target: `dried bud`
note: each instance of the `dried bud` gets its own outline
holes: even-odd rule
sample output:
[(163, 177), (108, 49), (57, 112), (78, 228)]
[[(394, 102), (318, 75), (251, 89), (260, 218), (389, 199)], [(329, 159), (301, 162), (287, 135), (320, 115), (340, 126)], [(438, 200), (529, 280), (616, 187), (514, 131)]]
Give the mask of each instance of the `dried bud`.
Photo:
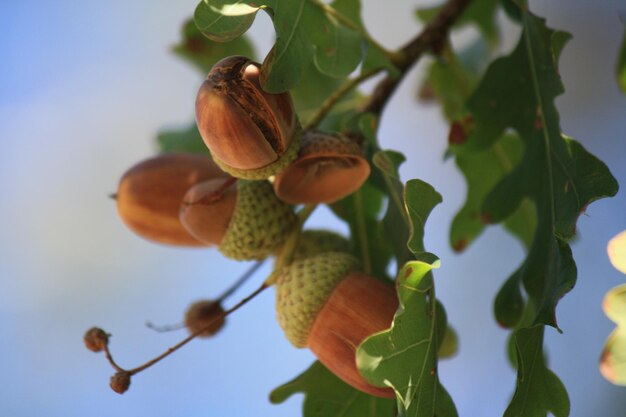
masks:
[(113, 390), (119, 394), (122, 394), (127, 391), (130, 385), (131, 381), (131, 376), (130, 372), (124, 371), (119, 371), (112, 376), (110, 380), (110, 386)]
[(202, 300), (192, 304), (187, 310), (185, 314), (185, 325), (190, 333), (193, 334), (199, 332), (199, 337), (210, 337), (219, 331), (225, 324), (224, 310), (219, 302), (210, 300)]
[(232, 56), (219, 61), (212, 69), (199, 90), (196, 101), (196, 118), (199, 131), (218, 164), (225, 170), (235, 176), (248, 179), (264, 179), (279, 172), (294, 158), (297, 152), (297, 138), (294, 140), (299, 127), (291, 98), (288, 92), (277, 94), (271, 94), (264, 91), (259, 83), (260, 65), (243, 56)]
[(207, 244), (199, 241), (189, 234), (181, 224), (178, 217), (180, 205), (186, 191), (196, 183), (213, 178), (223, 178), (229, 176), (218, 168), (209, 156), (180, 153), (169, 153), (147, 159), (135, 165), (124, 174), (120, 181), (116, 197), (118, 212), (124, 223), (136, 233), (145, 238), (160, 243), (181, 246), (206, 246)]
[(93, 327), (86, 332), (83, 339), (86, 347), (93, 352), (99, 352), (104, 350), (108, 344), (108, 339), (109, 335), (101, 329), (96, 327)]
[(345, 136), (317, 131), (307, 131), (302, 135), (301, 146), (297, 159), (290, 164), (285, 170), (276, 176), (274, 187), (277, 195), (281, 200), (293, 204), (307, 204), (332, 203), (358, 190), (367, 179), (370, 172), (370, 165), (362, 155), (360, 147)]

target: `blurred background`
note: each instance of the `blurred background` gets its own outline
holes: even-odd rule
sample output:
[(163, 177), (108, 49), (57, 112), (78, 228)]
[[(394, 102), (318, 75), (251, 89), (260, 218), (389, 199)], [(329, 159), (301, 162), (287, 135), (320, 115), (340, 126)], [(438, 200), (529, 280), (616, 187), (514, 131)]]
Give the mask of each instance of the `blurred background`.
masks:
[[(272, 388), (295, 377), (314, 360), (310, 352), (290, 347), (274, 319), (273, 294), (270, 290), (230, 318), (224, 331), (213, 339), (194, 342), (159, 365), (135, 377), (131, 389), (122, 397), (107, 387), (111, 370), (103, 358), (84, 349), (81, 335), (94, 324), (112, 333), (111, 348), (122, 366), (134, 367), (179, 340), (184, 333), (157, 334), (143, 326), (146, 320), (162, 323), (178, 322), (190, 301), (217, 295), (249, 266), (223, 259), (216, 250), (182, 250), (150, 244), (130, 233), (116, 216), (115, 203), (106, 196), (115, 191), (119, 177), (130, 166), (155, 152), (154, 136), (161, 128), (184, 126), (192, 120), (195, 95), (201, 80), (197, 71), (168, 52), (179, 38), (180, 24), (193, 13), (197, 0), (170, 2), (109, 0), (105, 2), (45, 1), (0, 2), (0, 416), (77, 416), (299, 416), (302, 396), (295, 396), (282, 405), (270, 405), (267, 397)], [(438, 108), (416, 104), (417, 74), (424, 69), (423, 63), (415, 69), (386, 110), (380, 132), (382, 146), (402, 150), (410, 159), (402, 171), (403, 180), (418, 177), (434, 185), (445, 201), (435, 209), (427, 225), (426, 246), (443, 260), (436, 274), (438, 293), (461, 340), (458, 356), (440, 364), (441, 378), (455, 400), (461, 416), (501, 416), (514, 389), (515, 374), (506, 361), (506, 333), (497, 326), (492, 315), (492, 301), (501, 282), (518, 266), (524, 255), (519, 243), (494, 226), (461, 256), (453, 253), (447, 243), (450, 220), (463, 203), (466, 185), (451, 161), (443, 162), (447, 130)], [(626, 8), (621, 0), (531, 2), (531, 10), (547, 18), (549, 26), (574, 33), (561, 58), (561, 74), (567, 92), (558, 99), (563, 130), (608, 164), (620, 183), (626, 185), (626, 98), (618, 92), (613, 73), (624, 26), (618, 17)], [(626, 279), (608, 264), (605, 242), (626, 227), (626, 198), (623, 190), (616, 198), (594, 202), (578, 222), (579, 240), (572, 246), (578, 267), (578, 286), (558, 305), (559, 323), (565, 334), (547, 329), (549, 363), (568, 388), (572, 403), (572, 417), (625, 417), (626, 390), (606, 383), (597, 370), (598, 356), (613, 324), (601, 313), (604, 292)], [(364, 18), (373, 35), (390, 48), (399, 46), (420, 28), (413, 17), (416, 1), (398, 0), (390, 2), (363, 0)], [(260, 12), (252, 29), (260, 57), (266, 53), (274, 37), (269, 19)], [(345, 230), (328, 211), (318, 210), (309, 224)], [(504, 23), (505, 50), (515, 44), (518, 30)], [(264, 279), (267, 267), (230, 302), (248, 293)]]

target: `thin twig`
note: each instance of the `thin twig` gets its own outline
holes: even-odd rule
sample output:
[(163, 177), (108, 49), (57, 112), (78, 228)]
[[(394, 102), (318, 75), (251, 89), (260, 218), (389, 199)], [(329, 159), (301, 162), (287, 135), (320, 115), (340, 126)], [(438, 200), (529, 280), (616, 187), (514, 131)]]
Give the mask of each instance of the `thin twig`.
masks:
[(115, 370), (119, 372), (127, 372), (131, 375), (134, 375), (144, 370), (157, 363), (185, 345), (203, 333), (213, 325), (217, 321), (222, 319), (245, 305), (268, 287), (267, 283), (263, 283), (259, 288), (235, 305), (218, 316), (217, 316), (203, 327), (190, 335), (177, 344), (171, 347), (165, 352), (140, 366), (137, 367), (130, 370), (126, 370), (120, 367), (113, 359), (107, 346), (105, 349), (105, 354), (108, 361)]
[(349, 79), (330, 96), (323, 102), (314, 116), (304, 129), (311, 129), (316, 127), (323, 120), (338, 101), (360, 84), (370, 78), (381, 72), (384, 68), (373, 68), (360, 74), (356, 77)]

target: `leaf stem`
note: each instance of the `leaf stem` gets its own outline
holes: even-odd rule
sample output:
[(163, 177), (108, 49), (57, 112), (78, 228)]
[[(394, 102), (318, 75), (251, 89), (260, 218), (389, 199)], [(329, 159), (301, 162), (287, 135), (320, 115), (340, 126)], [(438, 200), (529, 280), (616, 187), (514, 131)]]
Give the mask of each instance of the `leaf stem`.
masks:
[(357, 222), (357, 231), (359, 235), (359, 239), (361, 251), (361, 259), (363, 263), (364, 272), (371, 275), (372, 269), (372, 263), (370, 258), (369, 245), (367, 234), (367, 227), (365, 223), (365, 215), (363, 209), (363, 200), (360, 189), (353, 194), (355, 209), (355, 215)]
[(276, 274), (279, 271), (284, 267), (290, 264), (293, 260), (293, 256), (299, 240), (303, 225), (312, 213), (317, 208), (317, 204), (306, 204), (298, 213), (296, 226), (292, 232), (288, 237), (276, 258), (276, 262), (273, 274), (264, 282), (268, 285), (272, 285)]
[(257, 270), (265, 263), (265, 259), (256, 262), (245, 272), (240, 277), (237, 281), (236, 281), (214, 301), (220, 303), (229, 297), (250, 278), (254, 275)]
[(304, 129), (311, 129), (317, 127), (341, 98), (342, 98), (360, 84), (370, 78), (381, 72), (384, 68), (373, 68), (360, 74), (356, 77), (349, 79), (342, 85), (330, 96), (323, 102), (315, 114), (307, 124)]

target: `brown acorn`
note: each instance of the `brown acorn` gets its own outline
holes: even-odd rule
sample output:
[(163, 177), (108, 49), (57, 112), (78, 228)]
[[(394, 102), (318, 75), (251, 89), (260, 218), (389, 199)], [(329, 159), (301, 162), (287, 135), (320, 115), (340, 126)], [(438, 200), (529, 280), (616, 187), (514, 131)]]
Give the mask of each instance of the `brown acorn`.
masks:
[(283, 270), (276, 280), (276, 300), (277, 318), (289, 341), (296, 347), (308, 347), (327, 368), (345, 382), (362, 391), (375, 396), (390, 398), (394, 397), (392, 389), (372, 386), (360, 375), (356, 363), (356, 349), (363, 340), (372, 334), (389, 328), (398, 305), (397, 297), (393, 286), (359, 271), (358, 261), (348, 254), (336, 252), (327, 252), (311, 257), (297, 260)]
[(180, 212), (180, 220), (189, 233), (199, 240), (211, 244), (217, 245), (221, 253), (230, 258), (240, 260), (263, 259), (275, 252), (281, 245), (297, 222), (292, 207), (279, 200), (275, 195), (271, 185), (268, 181), (249, 181), (241, 180), (231, 184), (222, 178), (201, 183), (189, 189), (184, 197)]
[(179, 221), (179, 209), (185, 192), (192, 186), (199, 182), (214, 178), (224, 178), (229, 176), (219, 169), (209, 156), (204, 155), (181, 153), (166, 153), (144, 160), (130, 168), (121, 178), (116, 195), (118, 214), (126, 225), (138, 235), (154, 242), (179, 246), (207, 246), (207, 242), (201, 242), (189, 234)]
[(259, 80), (261, 66), (248, 58), (241, 56), (231, 56), (216, 63), (201, 86), (196, 99), (196, 120), (200, 134), (218, 164), (233, 176), (246, 179), (265, 179), (281, 171), (297, 155), (299, 126), (291, 97), (288, 92), (277, 94), (271, 94), (264, 91)]
[(277, 196), (282, 200), (291, 204), (307, 204), (332, 203), (358, 190), (367, 179), (370, 172), (370, 167), (359, 146), (348, 138), (337, 133), (328, 133), (310, 130), (303, 133), (301, 139), (301, 146), (297, 158), (275, 178), (274, 185)]

